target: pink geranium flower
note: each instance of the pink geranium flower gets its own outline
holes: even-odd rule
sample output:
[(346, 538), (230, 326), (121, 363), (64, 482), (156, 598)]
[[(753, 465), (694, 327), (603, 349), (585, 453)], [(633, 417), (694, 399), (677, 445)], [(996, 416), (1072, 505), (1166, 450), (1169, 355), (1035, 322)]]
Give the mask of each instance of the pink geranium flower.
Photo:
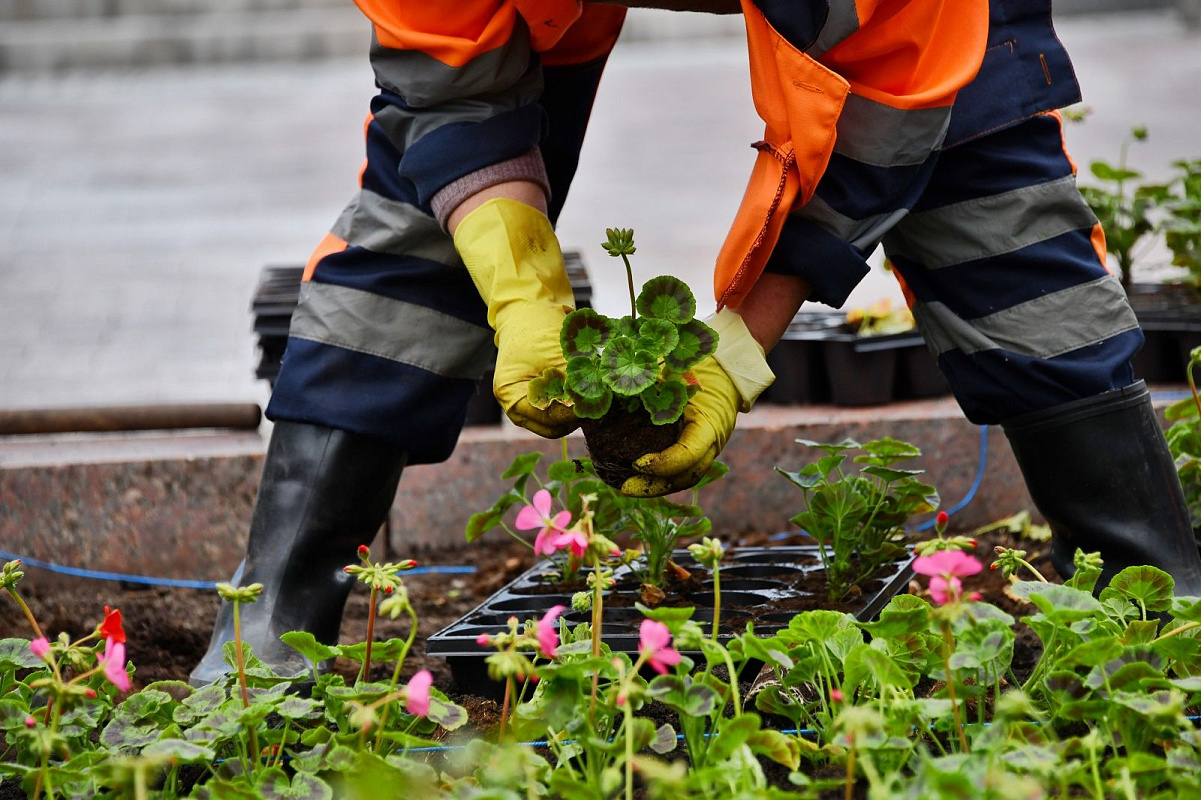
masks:
[(640, 631), (639, 654), (646, 656), (651, 667), (661, 674), (666, 674), (668, 666), (673, 666), (679, 663), (681, 659), (680, 653), (670, 646), (672, 635), (665, 624), (649, 619), (644, 619), (641, 624)]
[(555, 658), (557, 654), (557, 649), (560, 639), (555, 620), (565, 609), (565, 605), (556, 605), (549, 609), (537, 624), (537, 637), (540, 648), (544, 656), (549, 659)]
[(570, 530), (564, 532), (555, 539), (555, 546), (560, 549), (565, 547), (568, 548), (573, 556), (578, 559), (583, 558), (588, 549), (589, 543), (587, 536), (582, 532), (578, 530)]
[(411, 714), (422, 717), (428, 717), (430, 706), (430, 688), (433, 681), (432, 672), (423, 669), (415, 674), (406, 686), (405, 695), (406, 710)]
[(111, 637), (106, 640), (105, 652), (99, 660), (103, 668), (105, 677), (122, 692), (128, 692), (131, 684), (126, 670), (125, 647), (124, 642), (116, 642)]
[(558, 534), (564, 533), (566, 525), (570, 522), (571, 513), (565, 509), (552, 517), (551, 512), (552, 499), (549, 490), (542, 489), (535, 493), (532, 504), (525, 506), (519, 511), (515, 521), (515, 527), (520, 530), (540, 529), (535, 539), (534, 548), (535, 554), (549, 556), (562, 547), (558, 542)]
[(929, 588), (932, 599), (941, 606), (962, 596), (962, 585), (961, 578), (977, 574), (983, 569), (983, 565), (975, 558), (961, 551), (953, 550), (943, 550), (928, 556), (919, 557), (914, 561), (913, 568), (916, 573), (930, 576)]
[(43, 661), (47, 660), (50, 650), (50, 644), (44, 636), (30, 642), (30, 651), (38, 658)]

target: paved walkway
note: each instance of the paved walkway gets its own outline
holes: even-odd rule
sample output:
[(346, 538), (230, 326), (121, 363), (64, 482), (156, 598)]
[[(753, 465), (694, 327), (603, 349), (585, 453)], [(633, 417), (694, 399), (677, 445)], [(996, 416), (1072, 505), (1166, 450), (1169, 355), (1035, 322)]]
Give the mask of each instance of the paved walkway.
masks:
[[(0, 409), (103, 404), (266, 400), (266, 385), (253, 379), (255, 356), (248, 305), (259, 270), (266, 263), (301, 263), (351, 195), (361, 156), (361, 122), (373, 89), (368, 65), (357, 61), (101, 72), (53, 77), (11, 76), (0, 81)], [(624, 298), (624, 277), (598, 246), (605, 226), (635, 227), (640, 247), (634, 264), (643, 278), (669, 271), (687, 276), (703, 299), (709, 296), (708, 270), (742, 191), (760, 129), (749, 101), (742, 41), (622, 44), (613, 57), (560, 231), (565, 247), (583, 249), (601, 310), (617, 311)], [(1160, 174), (1172, 158), (1201, 156), (1195, 133), (1201, 129), (1201, 39), (1188, 37), (1172, 15), (1160, 13), (1068, 19), (1058, 27), (1077, 64), (1093, 119), (1069, 133), (1069, 145), (1082, 164), (1096, 157), (1112, 158), (1130, 125), (1148, 124), (1152, 138), (1132, 151), (1132, 162)], [(864, 283), (857, 300), (894, 292), (890, 278), (879, 274)]]

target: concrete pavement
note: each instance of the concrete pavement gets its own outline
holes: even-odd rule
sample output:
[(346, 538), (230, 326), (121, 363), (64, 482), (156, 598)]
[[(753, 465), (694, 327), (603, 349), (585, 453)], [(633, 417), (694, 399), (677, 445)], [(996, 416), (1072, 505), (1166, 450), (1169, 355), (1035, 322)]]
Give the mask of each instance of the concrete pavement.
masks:
[[(352, 194), (362, 154), (360, 125), (373, 89), (369, 67), (359, 59), (299, 64), (257, 64), (77, 72), (56, 75), (10, 74), (0, 80), (0, 409), (156, 402), (266, 401), (266, 384), (253, 378), (254, 344), (247, 305), (263, 264), (302, 262)], [(582, 250), (592, 273), (598, 308), (615, 312), (624, 299), (624, 276), (598, 246), (606, 226), (635, 227), (640, 247), (634, 264), (643, 279), (667, 271), (683, 275), (708, 299), (708, 270), (739, 199), (761, 128), (750, 104), (742, 40), (730, 37), (711, 41), (635, 42), (619, 44), (602, 87), (577, 178), (559, 228), (564, 247)], [(1136, 123), (1149, 126), (1150, 140), (1130, 151), (1132, 164), (1160, 176), (1172, 158), (1201, 156), (1195, 133), (1201, 128), (1201, 38), (1188, 35), (1171, 12), (1071, 17), (1058, 26), (1076, 64), (1093, 119), (1070, 130), (1068, 144), (1082, 165), (1094, 158), (1114, 158), (1124, 134)], [(895, 291), (888, 276), (875, 275), (862, 286), (856, 301)]]

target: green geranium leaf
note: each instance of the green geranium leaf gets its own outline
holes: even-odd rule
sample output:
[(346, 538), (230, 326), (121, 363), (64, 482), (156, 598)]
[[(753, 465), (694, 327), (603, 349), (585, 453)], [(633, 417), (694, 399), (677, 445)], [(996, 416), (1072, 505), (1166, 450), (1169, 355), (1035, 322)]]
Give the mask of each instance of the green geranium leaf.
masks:
[(1100, 595), (1102, 601), (1111, 597), (1121, 597), (1140, 604), (1150, 611), (1163, 611), (1171, 607), (1174, 596), (1174, 579), (1164, 571), (1152, 566), (1132, 566), (1124, 569), (1114, 577)]
[(762, 729), (756, 731), (749, 736), (746, 743), (754, 753), (765, 757), (794, 771), (799, 769), (801, 749), (799, 740), (795, 737), (788, 736), (778, 731), (770, 729)]
[(612, 403), (613, 395), (612, 391), (606, 386), (602, 395), (595, 399), (589, 399), (570, 391), (573, 404), (573, 411), (578, 418), (585, 419), (600, 419), (609, 411)]
[(658, 357), (665, 357), (672, 352), (679, 342), (679, 333), (676, 325), (669, 321), (651, 317), (642, 319), (639, 329), (639, 333), (636, 342), (636, 347), (647, 351)]
[(272, 767), (257, 773), (256, 788), (265, 800), (332, 800), (333, 794), (331, 787), (322, 780), (311, 773), (297, 773), (290, 778), (280, 767)]
[(668, 368), (676, 372), (685, 372), (716, 351), (719, 338), (715, 330), (700, 320), (691, 320), (677, 328), (678, 343), (664, 359)]
[(637, 311), (645, 317), (652, 317), (669, 321), (681, 325), (693, 319), (696, 309), (696, 303), (692, 292), (685, 282), (673, 276), (664, 275), (651, 279), (645, 283), (636, 302)]
[(534, 408), (541, 410), (547, 409), (555, 401), (563, 401), (567, 399), (566, 384), (566, 376), (562, 370), (552, 367), (545, 370), (542, 375), (531, 380), (527, 387), (527, 399)]
[(657, 361), (652, 354), (644, 350), (638, 350), (632, 341), (625, 339), (614, 339), (601, 356), (603, 366), (606, 372), (603, 379), (616, 394), (631, 396), (639, 394), (655, 381), (658, 371)]
[(645, 408), (650, 415), (652, 423), (659, 425), (674, 423), (682, 416), (688, 401), (687, 387), (681, 382), (674, 381), (663, 383), (653, 384), (639, 395)]
[(823, 443), (808, 439), (798, 438), (795, 443), (819, 449), (831, 455), (836, 455), (847, 450), (856, 449), (862, 447), (857, 441), (847, 438), (837, 443)]
[(1109, 181), (1124, 181), (1136, 179), (1141, 177), (1141, 173), (1126, 169), (1116, 168), (1105, 162), (1099, 161), (1093, 161), (1090, 165), (1090, 169), (1093, 175), (1099, 179)]
[(611, 337), (624, 337), (636, 339), (639, 333), (640, 320), (631, 315), (627, 315), (615, 320), (611, 320)]
[(0, 639), (0, 669), (21, 669), (45, 666), (44, 662), (30, 651), (31, 642), (28, 640), (13, 638)]
[(593, 355), (599, 352), (610, 338), (612, 327), (611, 320), (588, 307), (570, 313), (564, 319), (561, 330), (560, 341), (563, 354), (567, 358)]
[(297, 651), (313, 664), (317, 664), (334, 658), (335, 652), (332, 648), (318, 641), (312, 633), (305, 631), (291, 631), (280, 635), (280, 641)]
[(457, 729), (466, 723), (468, 718), (466, 710), (461, 706), (446, 699), (438, 693), (430, 696), (428, 718), (448, 731)]
[(566, 385), (573, 397), (578, 397), (590, 400), (598, 400), (609, 390), (604, 380), (604, 370), (597, 359), (582, 356), (572, 358), (567, 362)]
[[(508, 509), (513, 505), (524, 499), (518, 490), (514, 490), (501, 495), (490, 510), (476, 513), (471, 516), (465, 529), (465, 537), (468, 542), (472, 542), (479, 538), (487, 532), (500, 525)], [(529, 454), (534, 455), (540, 456), (540, 454)]]
[(676, 748), (678, 741), (675, 729), (669, 723), (664, 723), (655, 731), (655, 737), (649, 745), (650, 749), (656, 753), (661, 755), (670, 752)]
[(1044, 613), (1061, 622), (1082, 619), (1102, 610), (1100, 602), (1090, 594), (1079, 590), (1057, 584), (1050, 584), (1039, 581), (1018, 581), (1011, 587), (1011, 591), (1018, 596), (1031, 601)]
[(542, 453), (528, 453), (517, 456), (502, 475), (502, 480), (509, 480), (517, 478), (527, 477), (533, 473), (539, 460), (542, 458)]
[(149, 745), (142, 751), (142, 755), (147, 757), (160, 756), (181, 763), (211, 763), (216, 757), (215, 751), (203, 745), (179, 739), (163, 739)]

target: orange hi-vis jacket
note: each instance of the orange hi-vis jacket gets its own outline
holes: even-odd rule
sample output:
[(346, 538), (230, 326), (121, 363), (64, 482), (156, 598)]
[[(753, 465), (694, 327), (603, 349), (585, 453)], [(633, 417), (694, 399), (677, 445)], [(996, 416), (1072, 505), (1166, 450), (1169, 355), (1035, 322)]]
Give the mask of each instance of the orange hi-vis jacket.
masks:
[[(766, 127), (742, 203), (717, 261), (713, 284), (718, 305), (738, 306), (761, 274), (789, 216), (809, 205), (833, 155), (885, 171), (920, 164), (939, 148), (976, 137), (1079, 98), (1070, 63), (1051, 30), (1046, 0), (742, 0), (749, 49), (753, 99)], [(554, 220), (571, 181), (600, 72), (624, 21), (624, 8), (566, 0), (467, 0), (423, 2), (355, 0), (374, 25), (373, 65), (380, 90), (370, 118), (401, 154), (389, 196), (429, 213), (437, 197), (483, 170), (505, 179), (527, 177), (550, 187), (550, 215)], [(527, 153), (538, 147), (548, 174), (522, 176)], [(956, 102), (961, 90), (972, 102)]]

